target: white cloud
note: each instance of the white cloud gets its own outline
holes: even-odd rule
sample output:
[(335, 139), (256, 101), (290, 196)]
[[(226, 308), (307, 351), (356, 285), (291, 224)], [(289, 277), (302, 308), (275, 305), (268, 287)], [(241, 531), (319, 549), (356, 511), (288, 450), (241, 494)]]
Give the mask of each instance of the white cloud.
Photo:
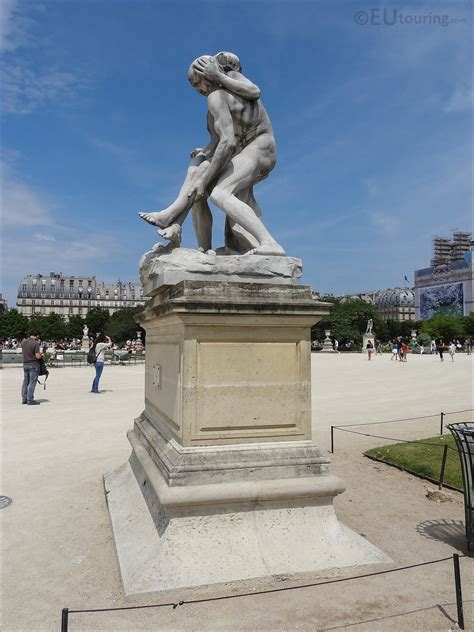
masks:
[(474, 89), (470, 86), (457, 87), (454, 92), (451, 96), (446, 104), (445, 108), (445, 112), (449, 113), (456, 112), (467, 111), (473, 109), (474, 97)]
[[(0, 9), (0, 51), (4, 57), (0, 78), (2, 86), (2, 111), (11, 114), (30, 114), (38, 109), (71, 102), (76, 95), (88, 85), (89, 81), (83, 72), (78, 72), (76, 68), (72, 71), (64, 67), (60, 51), (55, 51), (47, 38), (36, 33), (40, 24), (34, 15), (47, 9), (39, 3), (21, 3), (16, 0), (1, 0)], [(51, 66), (51, 58), (57, 60), (54, 66)]]
[(4, 112), (18, 114), (29, 114), (42, 107), (64, 103), (71, 102), (78, 92), (85, 85), (82, 79), (72, 73), (59, 70), (50, 70), (44, 73), (34, 68), (17, 64), (2, 67), (1, 74), (1, 80), (3, 87), (2, 107)]
[(45, 196), (41, 193), (36, 191), (27, 184), (19, 179), (12, 173), (10, 165), (4, 163), (0, 164), (2, 180), (2, 223), (4, 227), (39, 226), (50, 226), (53, 222), (51, 212), (52, 206), (52, 202), (47, 200)]
[(397, 233), (400, 226), (400, 221), (398, 217), (391, 214), (386, 213), (382, 212), (370, 212), (369, 215), (373, 224), (384, 233), (388, 235), (392, 234)]
[(28, 36), (29, 19), (22, 13), (20, 3), (16, 0), (2, 0), (0, 7), (0, 52), (13, 51), (26, 43)]
[(33, 235), (33, 240), (42, 241), (50, 241), (55, 242), (56, 238), (53, 236), (40, 233), (36, 233), (34, 234)]

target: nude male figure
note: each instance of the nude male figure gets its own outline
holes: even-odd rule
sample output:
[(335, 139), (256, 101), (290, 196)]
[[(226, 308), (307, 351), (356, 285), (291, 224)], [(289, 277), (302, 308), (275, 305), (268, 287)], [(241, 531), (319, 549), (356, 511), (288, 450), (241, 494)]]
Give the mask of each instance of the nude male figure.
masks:
[[(158, 234), (171, 241), (169, 245), (156, 244), (161, 253), (168, 252), (179, 246), (181, 241), (181, 226), (192, 206), (193, 225), (197, 238), (199, 250), (205, 252), (211, 252), (212, 226), (212, 216), (206, 198), (196, 201), (194, 196), (187, 195), (194, 183), (208, 169), (219, 140), (213, 128), (208, 127), (211, 142), (204, 148), (198, 148), (191, 152), (191, 161), (183, 184), (175, 201), (167, 208), (158, 212), (140, 212), (139, 216), (146, 221), (159, 227)], [(243, 75), (239, 58), (233, 53), (223, 51), (212, 57), (196, 60), (195, 67), (196, 73), (218, 82), (220, 86), (246, 99), (257, 100), (260, 95), (260, 89)], [(226, 245), (235, 252), (240, 246), (245, 252), (257, 243), (240, 227), (226, 222)], [(252, 194), (248, 197), (256, 213), (260, 216), (261, 212)]]
[[(194, 87), (208, 99), (208, 128), (212, 139), (207, 148), (196, 153), (193, 159), (197, 161), (188, 171), (188, 175), (176, 202), (163, 212), (139, 214), (147, 221), (160, 226), (175, 218), (181, 223), (193, 205), (193, 220), (201, 250), (209, 250), (212, 219), (206, 200), (207, 196), (227, 214), (226, 233), (240, 251), (258, 254), (284, 255), (283, 249), (271, 236), (260, 219), (260, 210), (253, 196), (253, 185), (267, 176), (274, 166), (276, 159), (276, 151), (272, 128), (266, 112), (260, 101), (258, 88), (241, 75), (236, 77), (225, 75), (212, 57), (204, 56), (194, 61), (188, 72), (188, 77)], [(241, 90), (246, 96), (230, 92)], [(182, 203), (186, 193), (187, 204)], [(161, 230), (163, 236), (170, 238)]]
[(248, 203), (253, 185), (266, 177), (276, 163), (276, 148), (271, 123), (260, 99), (251, 101), (221, 88), (220, 84), (214, 79), (209, 79), (197, 70), (201, 59), (205, 61), (208, 57), (201, 57), (192, 63), (188, 72), (188, 78), (196, 90), (208, 98), (208, 127), (219, 138), (210, 165), (196, 180), (188, 193), (197, 201), (204, 198), (209, 187), (211, 201), (225, 212), (231, 223), (241, 226), (258, 243), (248, 254), (284, 255), (284, 250), (272, 237), (254, 210)]

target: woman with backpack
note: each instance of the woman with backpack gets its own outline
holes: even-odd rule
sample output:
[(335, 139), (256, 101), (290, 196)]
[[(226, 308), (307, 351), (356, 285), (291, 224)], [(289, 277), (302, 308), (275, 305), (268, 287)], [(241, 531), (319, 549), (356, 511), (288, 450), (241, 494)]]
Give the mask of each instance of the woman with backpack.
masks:
[(112, 347), (112, 342), (110, 338), (104, 334), (99, 334), (96, 338), (93, 345), (92, 350), (95, 354), (96, 358), (95, 363), (95, 370), (96, 374), (92, 384), (91, 393), (99, 394), (99, 382), (103, 371), (105, 360), (105, 350)]

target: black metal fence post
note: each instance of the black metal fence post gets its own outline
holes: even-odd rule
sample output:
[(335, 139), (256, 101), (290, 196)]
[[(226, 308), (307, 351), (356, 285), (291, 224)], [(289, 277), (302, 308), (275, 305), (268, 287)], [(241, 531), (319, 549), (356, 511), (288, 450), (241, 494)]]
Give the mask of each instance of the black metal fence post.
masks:
[(448, 449), (448, 445), (446, 444), (443, 449), (443, 453), (442, 460), (440, 475), (439, 480), (439, 490), (442, 490), (444, 481), (445, 470), (447, 457)]
[(440, 414), (440, 435), (443, 435), (444, 427), (444, 418), (445, 414), (446, 413), (442, 412)]
[(457, 608), (457, 616), (459, 628), (463, 630), (465, 629), (464, 625), (463, 606), (462, 597), (461, 576), (460, 572), (459, 555), (457, 554), (453, 554), (454, 573), (455, 581), (456, 600)]
[(68, 618), (69, 612), (68, 608), (64, 608), (62, 609), (61, 628), (61, 632), (68, 632)]
[(331, 426), (331, 445), (330, 452), (333, 453), (334, 453), (334, 426)]

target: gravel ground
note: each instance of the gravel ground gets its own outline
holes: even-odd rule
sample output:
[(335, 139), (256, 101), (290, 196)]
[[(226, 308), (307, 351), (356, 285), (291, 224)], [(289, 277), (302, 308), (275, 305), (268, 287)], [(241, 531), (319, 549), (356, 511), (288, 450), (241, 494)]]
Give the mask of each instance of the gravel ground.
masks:
[[(61, 607), (74, 609), (155, 603), (233, 595), (237, 592), (280, 588), (379, 571), (381, 567), (367, 567), (307, 576), (296, 582), (285, 579), (146, 596), (130, 602), (124, 601), (100, 475), (126, 461), (130, 450), (125, 434), (143, 405), (143, 366), (105, 367), (102, 384), (105, 392), (98, 396), (90, 395), (91, 368), (62, 368), (52, 371), (46, 391), (37, 390), (37, 398), (44, 400), (39, 407), (20, 406), (18, 393), (22, 370), (8, 367), (0, 373), (3, 389), (3, 476), (1, 492), (14, 498), (13, 504), (0, 512), (3, 541), (3, 630), (33, 632), (59, 630)], [(70, 631), (191, 631), (214, 630), (219, 631), (362, 630), (454, 630), (456, 614), (452, 561), (448, 561), (390, 574), (296, 590), (155, 609), (70, 615)], [(472, 409), (472, 359), (462, 355), (442, 364), (433, 357), (411, 357), (404, 367), (384, 356), (368, 363), (364, 355), (313, 355), (313, 420), (315, 440), (326, 451), (329, 447), (329, 425), (434, 415), (429, 419), (375, 427), (382, 436), (416, 436), (436, 433), (440, 411)], [(361, 456), (363, 448), (374, 440), (338, 431), (332, 471), (346, 480), (349, 489), (335, 500), (337, 515), (345, 524), (364, 536), (395, 560), (391, 568), (448, 557), (455, 551), (465, 555), (463, 496), (453, 491), (448, 502), (434, 502), (426, 497), (427, 490), (435, 490), (437, 486)], [(472, 629), (473, 559), (461, 558), (466, 629)], [(447, 422), (468, 417), (464, 413), (448, 418)]]

